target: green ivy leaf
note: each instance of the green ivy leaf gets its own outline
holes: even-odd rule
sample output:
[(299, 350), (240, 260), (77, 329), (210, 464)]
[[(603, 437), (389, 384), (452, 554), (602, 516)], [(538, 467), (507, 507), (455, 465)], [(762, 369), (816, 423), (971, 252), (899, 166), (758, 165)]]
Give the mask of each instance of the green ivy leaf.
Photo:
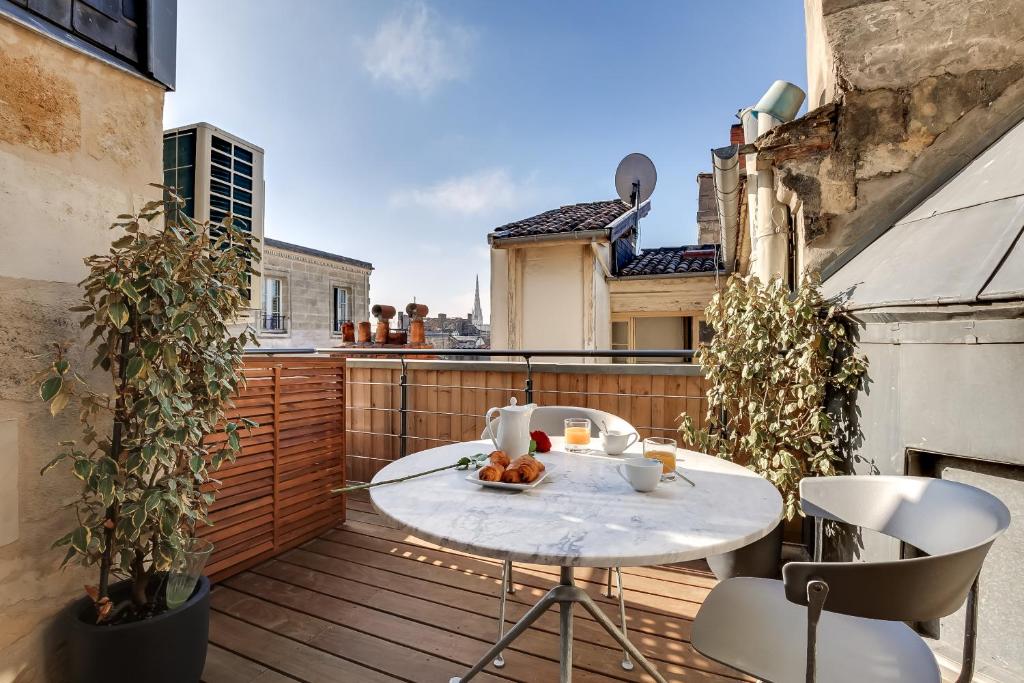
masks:
[(53, 399), (61, 389), (63, 385), (63, 379), (59, 375), (48, 379), (41, 384), (40, 389), (40, 396), (43, 401), (49, 401)]
[(127, 307), (122, 303), (118, 302), (111, 304), (108, 308), (108, 316), (117, 329), (124, 327), (128, 323), (129, 317), (129, 313)]

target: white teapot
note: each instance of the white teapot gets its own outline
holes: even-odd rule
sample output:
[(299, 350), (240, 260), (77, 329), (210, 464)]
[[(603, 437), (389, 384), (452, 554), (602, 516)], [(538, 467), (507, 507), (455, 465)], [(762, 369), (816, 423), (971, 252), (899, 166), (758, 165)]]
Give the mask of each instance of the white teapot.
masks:
[[(492, 407), (485, 413), (486, 430), (497, 450), (504, 451), (511, 459), (527, 453), (529, 449), (530, 438), (530, 419), (537, 404), (517, 405), (517, 398), (511, 397), (509, 406), (501, 407)], [(495, 435), (492, 414), (497, 412), (499, 416), (497, 423), (497, 435)]]

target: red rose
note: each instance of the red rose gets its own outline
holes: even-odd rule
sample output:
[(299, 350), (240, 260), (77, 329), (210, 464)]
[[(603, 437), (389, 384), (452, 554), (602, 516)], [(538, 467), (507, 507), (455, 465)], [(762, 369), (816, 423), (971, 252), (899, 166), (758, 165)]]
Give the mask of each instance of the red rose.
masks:
[(551, 451), (551, 443), (550, 439), (546, 433), (540, 430), (530, 432), (531, 439), (536, 443), (536, 451), (540, 453), (545, 453)]

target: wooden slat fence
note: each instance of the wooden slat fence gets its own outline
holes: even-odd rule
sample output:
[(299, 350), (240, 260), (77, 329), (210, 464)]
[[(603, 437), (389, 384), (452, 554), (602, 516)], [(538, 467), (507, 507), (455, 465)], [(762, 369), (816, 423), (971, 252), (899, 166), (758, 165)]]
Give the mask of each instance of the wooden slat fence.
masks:
[[(535, 363), (533, 367), (534, 401), (541, 405), (574, 405), (600, 409), (620, 416), (636, 426), (642, 437), (675, 435), (681, 414), (686, 412), (703, 425), (706, 407), (706, 382), (696, 366), (655, 366), (579, 365)], [(452, 442), (479, 438), (484, 423), (483, 416), (489, 407), (507, 405), (511, 396), (525, 404), (525, 364), (409, 360), (408, 365), (407, 442), (408, 454)], [(351, 481), (367, 481), (381, 468), (399, 456), (401, 364), (397, 361), (349, 359), (347, 408), (348, 436), (347, 473)]]
[(200, 535), (213, 541), (215, 548), (206, 573), (214, 580), (220, 580), (306, 541), (344, 520), (345, 508), (342, 498), (329, 492), (345, 483), (345, 361), (341, 358), (310, 356), (247, 356), (245, 364), (246, 387), (239, 392), (229, 419), (249, 418), (260, 425), (242, 434), (242, 452), (234, 462), (227, 463), (214, 475), (220, 483), (211, 487), (218, 494), (209, 511), (212, 525), (200, 531)]

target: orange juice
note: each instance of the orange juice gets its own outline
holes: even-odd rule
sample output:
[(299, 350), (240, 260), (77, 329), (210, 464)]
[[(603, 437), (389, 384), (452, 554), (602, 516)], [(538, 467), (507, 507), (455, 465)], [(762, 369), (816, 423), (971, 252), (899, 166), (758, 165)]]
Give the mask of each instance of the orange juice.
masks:
[(644, 454), (646, 458), (658, 460), (662, 463), (662, 474), (668, 474), (674, 472), (676, 467), (676, 455), (675, 448), (671, 450), (646, 450)]
[(589, 445), (591, 436), (589, 427), (566, 427), (564, 433), (565, 443), (568, 445)]

